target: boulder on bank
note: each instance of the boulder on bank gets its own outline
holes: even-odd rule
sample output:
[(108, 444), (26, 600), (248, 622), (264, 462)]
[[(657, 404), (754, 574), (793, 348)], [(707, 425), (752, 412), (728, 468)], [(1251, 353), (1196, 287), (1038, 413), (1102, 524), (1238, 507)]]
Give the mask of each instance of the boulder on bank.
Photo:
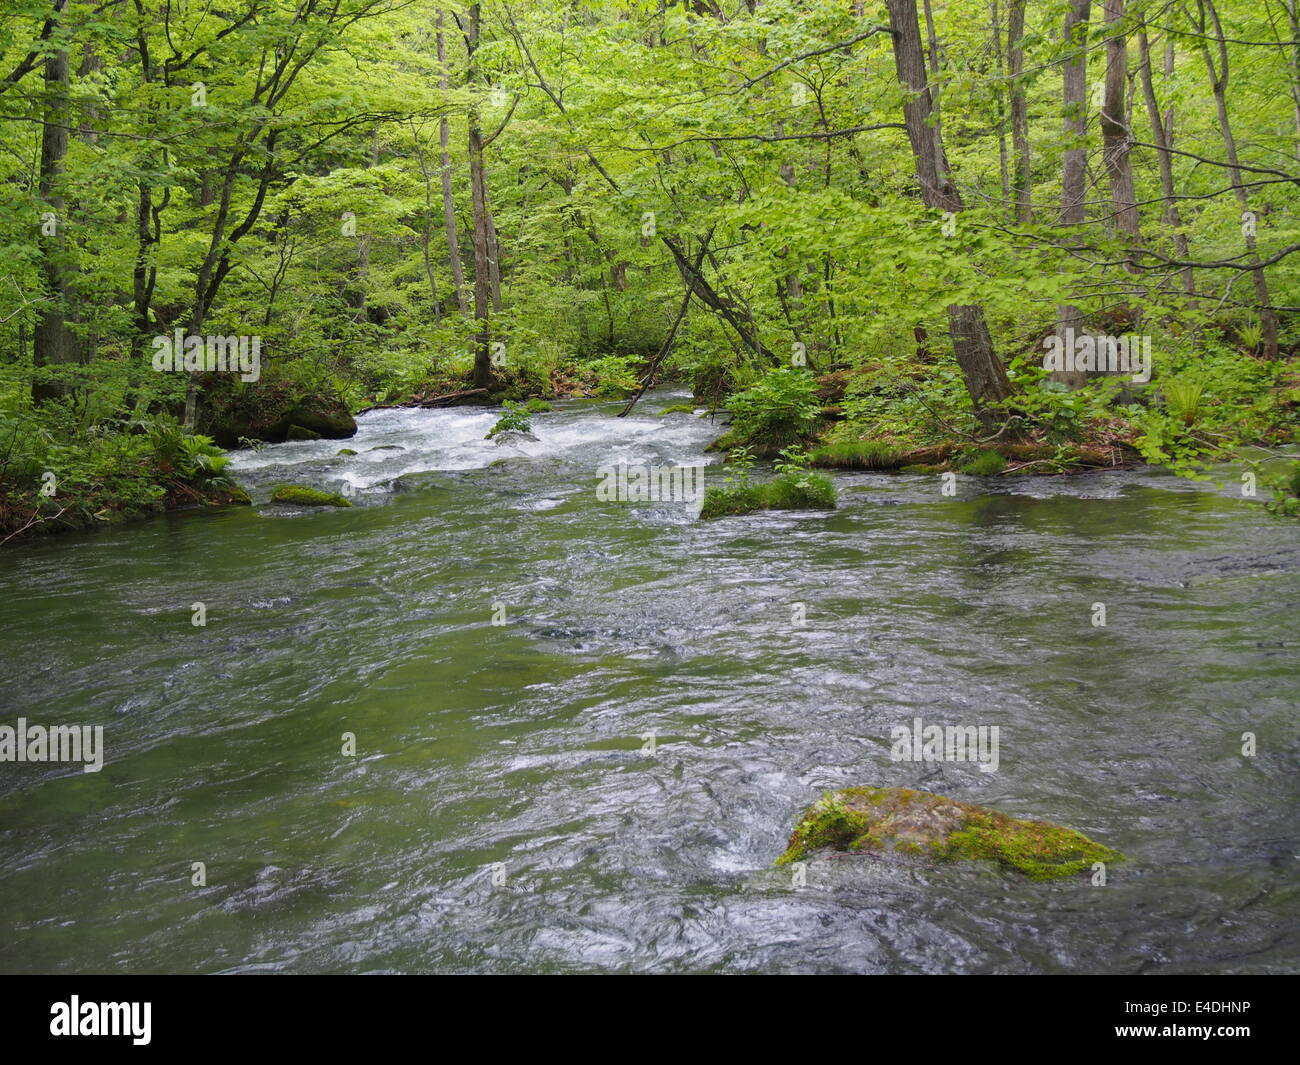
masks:
[(1038, 880), (1062, 878), (1090, 869), (1093, 863), (1120, 861), (1123, 855), (1072, 830), (1049, 822), (1015, 819), (999, 812), (931, 793), (904, 788), (852, 787), (828, 794), (807, 810), (799, 821), (778, 864), (797, 862), (820, 850), (855, 853), (892, 852), (946, 860), (991, 860)]
[(356, 435), (357, 424), (344, 400), (335, 394), (304, 394), (284, 383), (251, 384), (240, 390), (213, 388), (205, 397), (201, 408), (198, 429), (226, 448), (238, 447), (241, 438), (277, 443), (297, 439), (346, 439)]

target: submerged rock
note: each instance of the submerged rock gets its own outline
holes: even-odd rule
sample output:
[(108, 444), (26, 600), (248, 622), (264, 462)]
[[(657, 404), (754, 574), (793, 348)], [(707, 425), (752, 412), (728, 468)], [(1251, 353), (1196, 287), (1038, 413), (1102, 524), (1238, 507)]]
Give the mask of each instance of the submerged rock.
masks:
[(498, 445), (503, 444), (516, 444), (524, 441), (537, 442), (539, 438), (530, 432), (518, 430), (504, 430), (490, 434), (488, 438)]
[(1123, 855), (1070, 829), (1048, 822), (1015, 819), (996, 811), (935, 794), (903, 788), (852, 787), (828, 794), (807, 810), (798, 823), (778, 864), (793, 863), (823, 849), (845, 852), (896, 852), (944, 860), (992, 860), (1037, 880), (1067, 877), (1089, 869), (1094, 862), (1120, 861)]
[(276, 488), (271, 498), (271, 503), (287, 504), (299, 506), (321, 506), (352, 507), (351, 502), (341, 495), (323, 491), (306, 486), (294, 485), (281, 485)]

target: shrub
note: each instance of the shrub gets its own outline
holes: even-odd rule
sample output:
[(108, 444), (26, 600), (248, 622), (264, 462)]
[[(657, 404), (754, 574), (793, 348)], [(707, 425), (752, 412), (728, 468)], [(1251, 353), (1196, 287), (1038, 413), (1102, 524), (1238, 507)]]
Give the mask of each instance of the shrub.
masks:
[(526, 433), (531, 432), (531, 425), (526, 406), (506, 400), (502, 407), (502, 412), (497, 422), (486, 435), (484, 439), (490, 439), (500, 433), (508, 431), (522, 432)]
[(763, 454), (772, 454), (789, 445), (801, 442), (810, 434), (820, 414), (814, 377), (804, 369), (784, 367), (770, 371), (751, 387), (730, 397), (725, 406), (733, 414), (732, 433), (736, 440)]

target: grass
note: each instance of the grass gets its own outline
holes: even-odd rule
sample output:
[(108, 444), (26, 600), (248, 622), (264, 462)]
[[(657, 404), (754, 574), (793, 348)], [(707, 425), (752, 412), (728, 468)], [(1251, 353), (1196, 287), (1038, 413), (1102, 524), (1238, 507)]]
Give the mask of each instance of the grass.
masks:
[(1002, 473), (1007, 465), (1007, 460), (995, 450), (972, 450), (959, 456), (958, 469), (961, 473), (974, 476), (994, 476)]
[(904, 455), (890, 445), (879, 441), (836, 441), (817, 448), (810, 453), (809, 460), (814, 466), (849, 469), (895, 469)]
[(802, 471), (780, 475), (772, 481), (757, 484), (746, 482), (707, 489), (699, 518), (706, 520), (727, 516), (745, 514), (764, 509), (835, 509), (837, 496), (832, 482), (822, 475)]

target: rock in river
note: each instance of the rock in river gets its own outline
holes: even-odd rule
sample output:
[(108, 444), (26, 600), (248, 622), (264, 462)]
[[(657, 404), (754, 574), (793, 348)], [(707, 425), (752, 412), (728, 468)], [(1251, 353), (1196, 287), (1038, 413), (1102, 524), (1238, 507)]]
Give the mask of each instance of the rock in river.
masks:
[(935, 794), (903, 788), (852, 787), (828, 794), (803, 813), (778, 864), (796, 862), (824, 849), (849, 853), (894, 852), (945, 860), (992, 860), (1037, 880), (1066, 877), (1090, 869), (1094, 862), (1111, 862), (1123, 859), (1121, 854), (1070, 829), (1049, 822), (1014, 819), (1002, 813)]

